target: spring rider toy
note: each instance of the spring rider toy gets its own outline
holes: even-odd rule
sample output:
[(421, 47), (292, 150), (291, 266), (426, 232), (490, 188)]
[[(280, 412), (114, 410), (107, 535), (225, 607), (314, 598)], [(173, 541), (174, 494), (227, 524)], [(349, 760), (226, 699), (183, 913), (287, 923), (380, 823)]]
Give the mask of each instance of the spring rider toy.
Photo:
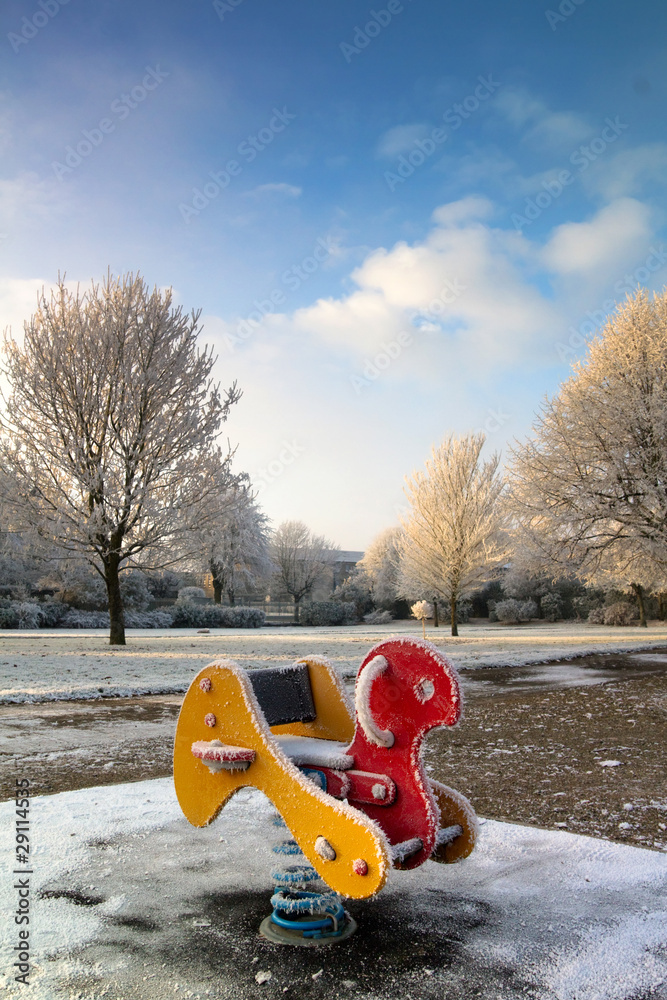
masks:
[[(247, 671), (229, 660), (215, 660), (197, 674), (184, 698), (178, 721), (174, 752), (174, 778), (177, 797), (187, 820), (196, 827), (210, 824), (236, 790), (249, 785), (262, 790), (278, 810), (276, 825), (286, 826), (293, 836), (272, 849), (292, 861), (272, 873), (277, 889), (271, 899), (274, 912), (261, 923), (261, 933), (273, 942), (306, 945), (340, 942), (353, 932), (356, 923), (343, 907), (340, 898), (365, 899), (381, 891), (391, 867), (407, 871), (429, 860), (451, 864), (467, 856), (474, 846), (478, 829), (474, 812), (464, 795), (426, 776), (420, 751), (425, 733), (437, 726), (455, 726), (461, 715), (461, 694), (457, 672), (432, 643), (400, 636), (379, 643), (366, 655), (357, 674), (354, 709), (334, 668), (322, 657), (306, 657), (292, 665)], [(317, 879), (330, 888), (317, 891)]]

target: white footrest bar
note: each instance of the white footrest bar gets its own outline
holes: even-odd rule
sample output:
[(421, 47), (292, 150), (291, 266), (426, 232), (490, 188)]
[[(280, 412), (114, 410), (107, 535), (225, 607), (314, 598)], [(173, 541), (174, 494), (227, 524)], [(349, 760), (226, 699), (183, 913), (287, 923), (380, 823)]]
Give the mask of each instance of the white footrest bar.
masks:
[(423, 848), (423, 841), (419, 838), (412, 838), (390, 847), (393, 861), (403, 862), (409, 857), (415, 854)]
[(198, 741), (192, 744), (191, 750), (194, 756), (201, 760), (209, 769), (213, 773), (223, 770), (246, 770), (254, 760), (256, 755), (255, 750), (236, 746), (223, 744), (218, 740), (212, 741)]
[(463, 829), (460, 825), (456, 824), (439, 830), (436, 838), (435, 849), (450, 843), (463, 833)]
[(278, 735), (274, 738), (284, 753), (294, 764), (308, 766), (315, 768), (319, 765), (335, 770), (346, 770), (354, 767), (354, 759), (345, 753), (347, 744), (332, 740), (288, 735)]

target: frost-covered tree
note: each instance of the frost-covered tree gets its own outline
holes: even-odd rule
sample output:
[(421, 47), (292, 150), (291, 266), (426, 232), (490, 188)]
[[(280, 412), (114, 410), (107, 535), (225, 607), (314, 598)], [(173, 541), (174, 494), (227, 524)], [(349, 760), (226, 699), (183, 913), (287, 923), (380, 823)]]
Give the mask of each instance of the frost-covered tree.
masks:
[(523, 534), (524, 544), (531, 545), (548, 561), (592, 578), (598, 568), (604, 568), (607, 552), (613, 550), (612, 563), (640, 551), (656, 562), (667, 564), (667, 289), (651, 298), (644, 289), (618, 307), (556, 395), (544, 403), (531, 437), (514, 449), (507, 505)]
[(506, 559), (505, 517), (500, 500), (504, 485), (498, 471), (499, 457), (496, 453), (482, 464), (479, 457), (485, 440), (483, 433), (460, 437), (448, 436), (438, 448), (433, 448), (431, 460), (426, 460), (426, 471), (418, 471), (406, 480), (406, 493), (411, 509), (403, 524), (403, 534), (400, 542), (401, 564), (401, 588), (405, 596), (432, 596), (446, 602), (450, 609), (451, 635), (457, 635), (457, 602), (490, 579)]
[(332, 564), (337, 548), (323, 536), (315, 535), (302, 521), (285, 521), (274, 532), (271, 544), (271, 557), (277, 568), (277, 574), (282, 587), (294, 600), (294, 622), (299, 623), (299, 606), (302, 599), (311, 593), (315, 585)]
[(259, 578), (268, 575), (272, 568), (269, 552), (269, 539), (268, 518), (260, 509), (247, 486), (239, 484), (220, 505), (217, 516), (201, 533), (206, 566), (212, 577), (215, 603), (220, 604), (223, 592), (227, 595), (230, 605), (234, 605), (239, 590), (253, 586)]
[(206, 504), (229, 488), (229, 468), (216, 439), (221, 426), (240, 394), (235, 384), (223, 395), (210, 378), (215, 359), (208, 349), (198, 350), (199, 314), (184, 315), (180, 306), (173, 306), (171, 291), (150, 290), (140, 276), (130, 274), (118, 279), (110, 275), (102, 285), (93, 284), (88, 292), (70, 292), (62, 279), (50, 297), (40, 294), (37, 311), (25, 325), (22, 345), (6, 333), (4, 372), (10, 388), (1, 425), (0, 456), (15, 482), (15, 514), (66, 553), (89, 561), (105, 581), (110, 615), (110, 643), (125, 644), (124, 617), (119, 572), (150, 554), (153, 565), (168, 565), (184, 533), (191, 528), (190, 514), (196, 510), (198, 520), (206, 516)]
[(384, 530), (374, 538), (367, 548), (363, 557), (357, 565), (357, 569), (362, 572), (370, 584), (374, 605), (379, 608), (392, 609), (396, 601), (400, 560), (399, 542), (403, 531), (398, 525)]

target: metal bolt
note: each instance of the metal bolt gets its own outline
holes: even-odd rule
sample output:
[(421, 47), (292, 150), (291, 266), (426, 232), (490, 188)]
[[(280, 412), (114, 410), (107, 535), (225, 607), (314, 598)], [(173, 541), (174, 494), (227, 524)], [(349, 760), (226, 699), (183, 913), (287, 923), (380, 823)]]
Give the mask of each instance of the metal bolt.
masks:
[(325, 860), (332, 861), (336, 859), (336, 852), (330, 843), (323, 836), (318, 836), (315, 842), (314, 847), (317, 854)]

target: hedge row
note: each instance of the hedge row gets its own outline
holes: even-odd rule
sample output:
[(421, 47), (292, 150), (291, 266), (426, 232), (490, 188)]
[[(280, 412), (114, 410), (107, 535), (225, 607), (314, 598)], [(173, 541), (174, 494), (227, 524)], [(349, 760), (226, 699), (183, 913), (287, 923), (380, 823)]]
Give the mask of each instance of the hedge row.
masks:
[[(265, 612), (261, 609), (242, 607), (224, 607), (216, 605), (201, 605), (181, 604), (169, 609), (154, 611), (125, 611), (125, 627), (146, 629), (175, 627), (218, 628), (222, 627), (239, 628), (261, 627), (265, 622)], [(0, 628), (9, 629), (66, 628), (72, 629), (109, 628), (109, 614), (105, 611), (80, 611), (58, 602), (39, 603), (32, 601), (8, 601), (0, 605)]]

